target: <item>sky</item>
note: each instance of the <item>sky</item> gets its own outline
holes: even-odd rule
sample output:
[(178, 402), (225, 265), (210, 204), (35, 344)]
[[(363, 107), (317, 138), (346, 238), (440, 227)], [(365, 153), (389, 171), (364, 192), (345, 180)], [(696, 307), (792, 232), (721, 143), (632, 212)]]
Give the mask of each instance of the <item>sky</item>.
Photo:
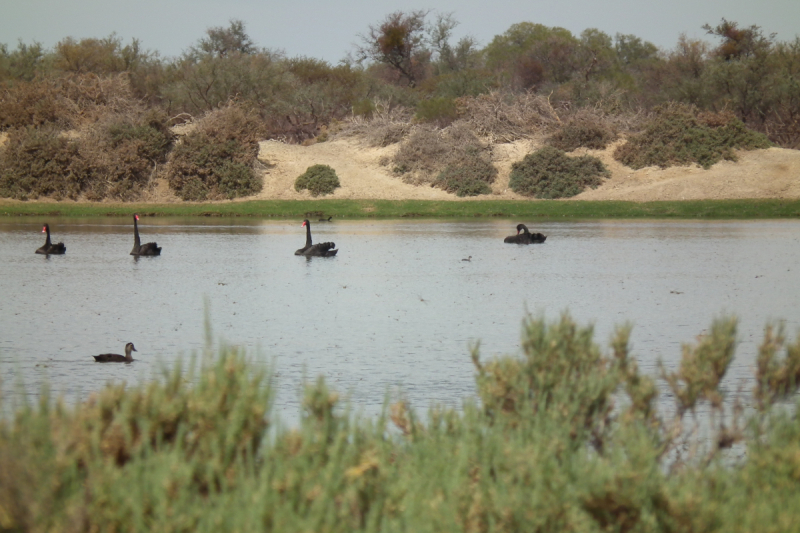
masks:
[(588, 28), (596, 28), (609, 34), (632, 34), (665, 50), (674, 49), (680, 34), (716, 42), (700, 28), (707, 23), (715, 26), (724, 18), (744, 26), (759, 25), (765, 34), (776, 33), (779, 41), (792, 41), (800, 35), (800, 0), (413, 0), (419, 4), (386, 0), (282, 0), (62, 0), (0, 0), (0, 41), (13, 49), (20, 39), (27, 44), (38, 42), (50, 49), (64, 38), (103, 38), (115, 33), (126, 43), (136, 37), (145, 50), (156, 51), (166, 58), (176, 57), (203, 38), (209, 27), (227, 27), (232, 19), (243, 20), (247, 33), (259, 47), (283, 51), (288, 57), (305, 56), (336, 64), (354, 50), (361, 34), (393, 12), (425, 9), (435, 13), (452, 13), (459, 25), (454, 32), (454, 40), (470, 35), (482, 47), (515, 23), (530, 22), (566, 28), (576, 35)]

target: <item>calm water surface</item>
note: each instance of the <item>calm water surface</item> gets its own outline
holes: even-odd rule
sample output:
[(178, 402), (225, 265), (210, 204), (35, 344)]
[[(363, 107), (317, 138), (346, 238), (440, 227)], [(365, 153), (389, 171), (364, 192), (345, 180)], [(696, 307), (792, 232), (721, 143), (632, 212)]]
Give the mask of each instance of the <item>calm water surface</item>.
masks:
[[(208, 298), (214, 337), (245, 347), (276, 367), (278, 388), (277, 409), (287, 416), (297, 416), (299, 384), (322, 374), (339, 392), (349, 392), (353, 404), (367, 415), (379, 412), (387, 391), (400, 390), (419, 409), (438, 403), (456, 406), (475, 391), (468, 345), (480, 340), (482, 356), (518, 353), (521, 321), (526, 311), (553, 320), (566, 309), (582, 324), (595, 323), (596, 338), (605, 348), (616, 324), (633, 322), (632, 349), (645, 372), (655, 374), (659, 358), (670, 368), (679, 361), (681, 343), (692, 341), (722, 313), (740, 317), (738, 354), (728, 377), (731, 390), (752, 377), (755, 354), (767, 320), (784, 319), (792, 339), (800, 327), (798, 268), (800, 261), (800, 221), (604, 221), (528, 224), (531, 230), (549, 235), (546, 244), (525, 246), (503, 244), (518, 221), (339, 221), (311, 224), (315, 242), (334, 240), (341, 250), (335, 258), (305, 258), (292, 255), (306, 240), (299, 221), (161, 219), (141, 218), (143, 242), (154, 240), (163, 248), (162, 257), (136, 259), (129, 255), (133, 240), (130, 219), (0, 219), (0, 374), (5, 405), (36, 396), (47, 381), (53, 393), (75, 403), (112, 380), (135, 382), (152, 378), (159, 367), (204, 346), (204, 298)], [(138, 360), (132, 365), (94, 364), (91, 354), (121, 352), (128, 341), (136, 343)], [(50, 222), (55, 242), (65, 241), (67, 255), (45, 257), (33, 253), (43, 243), (42, 222)]]

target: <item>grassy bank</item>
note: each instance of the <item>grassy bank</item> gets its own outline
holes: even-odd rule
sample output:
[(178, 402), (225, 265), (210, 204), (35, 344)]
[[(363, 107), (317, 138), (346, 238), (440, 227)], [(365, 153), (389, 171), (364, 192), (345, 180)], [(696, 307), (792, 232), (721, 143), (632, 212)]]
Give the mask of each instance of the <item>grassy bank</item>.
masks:
[[(421, 416), (402, 400), (392, 403), (377, 420), (350, 416), (337, 395), (321, 379), (306, 388), (297, 428), (287, 430), (271, 426), (271, 377), (242, 352), (224, 347), (216, 354), (209, 349), (199, 363), (164, 371), (160, 379), (136, 386), (110, 385), (79, 406), (69, 407), (43, 399), (39, 404), (18, 410), (12, 420), (0, 420), (0, 531), (125, 531), (504, 532), (709, 532), (794, 531), (800, 517), (800, 422), (776, 402), (797, 391), (800, 363), (800, 339), (788, 346), (780, 332), (768, 328), (759, 355), (753, 414), (746, 426), (740, 409), (724, 409), (726, 389), (719, 384), (734, 356), (736, 320), (718, 318), (696, 344), (684, 347), (681, 367), (664, 375), (676, 415), (659, 414), (655, 380), (639, 373), (628, 347), (629, 327), (618, 328), (607, 352), (594, 344), (592, 328), (577, 325), (567, 315), (551, 323), (528, 318), (523, 327), (522, 354), (484, 361), (474, 348), (477, 401), (468, 401), (460, 410), (436, 408)], [(694, 410), (711, 412), (708, 435), (692, 434)], [(733, 456), (724, 454), (732, 445), (740, 447)]]
[(539, 218), (562, 219), (654, 218), (697, 219), (739, 219), (800, 218), (800, 200), (721, 200), (646, 202), (596, 201), (432, 201), (410, 200), (397, 201), (383, 200), (265, 200), (217, 203), (144, 204), (130, 203), (72, 203), (0, 202), (0, 216), (107, 216), (128, 215), (135, 212), (157, 216), (228, 216), (294, 218), (308, 216), (332, 216), (336, 218), (403, 218), (408, 217), (441, 218), (498, 217), (528, 219)]

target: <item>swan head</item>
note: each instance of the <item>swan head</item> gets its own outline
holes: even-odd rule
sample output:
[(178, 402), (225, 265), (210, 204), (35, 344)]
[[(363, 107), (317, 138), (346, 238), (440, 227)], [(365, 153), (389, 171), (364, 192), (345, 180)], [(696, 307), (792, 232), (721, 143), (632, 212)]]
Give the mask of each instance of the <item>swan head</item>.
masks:
[(42, 233), (46, 233), (47, 232), (49, 228), (48, 224), (46, 224), (43, 226)]
[(310, 223), (308, 219), (305, 219), (302, 224), (301, 227), (311, 226), (310, 225)]
[(139, 215), (138, 214), (134, 214), (133, 216), (136, 221), (140, 220), (139, 219)]

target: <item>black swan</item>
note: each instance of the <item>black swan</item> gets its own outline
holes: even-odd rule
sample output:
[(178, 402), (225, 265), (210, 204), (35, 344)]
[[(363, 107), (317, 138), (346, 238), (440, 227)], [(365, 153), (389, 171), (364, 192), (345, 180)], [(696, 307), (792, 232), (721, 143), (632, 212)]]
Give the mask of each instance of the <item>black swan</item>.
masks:
[(36, 250), (35, 254), (43, 254), (47, 255), (52, 254), (65, 254), (66, 248), (63, 242), (55, 244), (51, 244), (51, 240), (49, 224), (44, 224), (42, 232), (47, 234), (46, 241), (44, 245)]
[(306, 227), (306, 243), (304, 247), (296, 251), (294, 255), (331, 257), (336, 255), (338, 251), (335, 247), (335, 243), (331, 242), (319, 243), (313, 246), (310, 229), (310, 223), (306, 218), (301, 225)]
[(523, 224), (518, 224), (516, 228), (518, 233), (515, 235), (509, 236), (504, 239), (504, 243), (528, 244), (545, 242), (546, 236), (540, 233), (530, 233), (527, 227)]
[(137, 222), (139, 218), (138, 214), (133, 214), (134, 224), (134, 245), (130, 255), (139, 256), (159, 256), (162, 248), (157, 246), (156, 242), (152, 242), (142, 245), (140, 241)]
[(135, 360), (131, 356), (131, 351), (137, 351), (132, 343), (128, 342), (125, 347), (125, 355), (115, 354), (102, 354), (94, 356), (96, 362), (120, 362), (129, 363)]

